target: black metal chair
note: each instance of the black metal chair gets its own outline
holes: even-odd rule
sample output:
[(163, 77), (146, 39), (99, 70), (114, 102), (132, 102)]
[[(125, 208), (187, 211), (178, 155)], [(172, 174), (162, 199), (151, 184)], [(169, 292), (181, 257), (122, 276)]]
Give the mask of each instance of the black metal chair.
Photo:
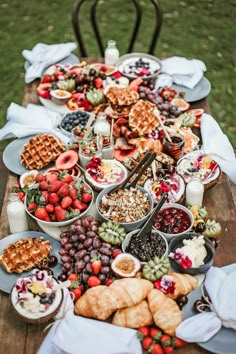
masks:
[[(83, 35), (80, 26), (79, 21), (81, 7), (85, 0), (76, 0), (72, 14), (72, 22), (75, 35), (78, 42), (81, 57), (87, 57), (89, 56), (84, 44)], [(153, 5), (155, 13), (156, 20), (154, 24), (154, 30), (152, 35), (151, 40), (147, 53), (152, 54), (154, 53), (155, 47), (161, 30), (162, 22), (162, 14), (160, 6), (159, 0), (150, 0)], [(136, 17), (134, 23), (130, 41), (127, 49), (127, 53), (132, 52), (140, 28), (143, 12), (142, 6), (139, 0), (129, 0), (133, 3)], [(102, 57), (104, 57), (104, 47), (101, 36), (97, 19), (97, 13), (96, 15), (97, 6), (100, 0), (93, 0), (90, 9), (90, 15), (91, 23), (100, 52)]]

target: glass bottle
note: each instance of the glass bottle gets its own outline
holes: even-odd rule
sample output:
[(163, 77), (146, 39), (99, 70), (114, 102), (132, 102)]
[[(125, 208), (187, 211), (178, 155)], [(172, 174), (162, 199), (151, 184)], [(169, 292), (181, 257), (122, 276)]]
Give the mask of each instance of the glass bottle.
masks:
[(115, 65), (119, 58), (119, 51), (117, 47), (116, 46), (116, 42), (114, 40), (110, 40), (109, 39), (107, 48), (105, 50), (105, 64), (108, 65)]
[(189, 205), (197, 205), (201, 207), (202, 205), (203, 198), (204, 192), (204, 186), (200, 178), (196, 177), (193, 177), (188, 183), (186, 189), (186, 204)]
[(20, 200), (17, 193), (10, 193), (9, 198), (8, 196), (7, 215), (11, 233), (15, 233), (20, 232), (27, 231), (28, 229), (27, 217), (24, 205)]

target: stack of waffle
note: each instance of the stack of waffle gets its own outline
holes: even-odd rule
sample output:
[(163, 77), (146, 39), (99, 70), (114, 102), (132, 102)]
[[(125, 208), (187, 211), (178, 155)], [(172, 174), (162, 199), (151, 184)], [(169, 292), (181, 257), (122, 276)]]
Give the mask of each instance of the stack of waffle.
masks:
[(105, 94), (110, 106), (113, 110), (114, 118), (118, 118), (119, 116), (128, 117), (131, 108), (133, 104), (137, 102), (139, 98), (139, 94), (135, 91), (128, 88), (123, 88), (116, 86), (111, 86), (106, 90)]
[(156, 129), (155, 128), (159, 126), (159, 121), (155, 114), (153, 113), (156, 109), (156, 105), (148, 101), (140, 100), (138, 102), (134, 104), (130, 111), (129, 116), (129, 125), (133, 132), (139, 134), (137, 135), (141, 136), (152, 133), (152, 131)]
[(10, 273), (21, 273), (24, 271), (30, 270), (48, 256), (51, 250), (51, 245), (49, 241), (44, 239), (42, 238), (24, 238), (12, 244), (9, 244), (7, 248), (3, 252), (3, 253), (0, 257), (0, 263), (5, 270)]
[(52, 135), (44, 134), (39, 134), (34, 137), (30, 139), (28, 143), (24, 147), (24, 151), (20, 153), (21, 163), (27, 168), (31, 170), (34, 169), (41, 169), (48, 165), (48, 164), (56, 159), (65, 149), (65, 145), (57, 138)]

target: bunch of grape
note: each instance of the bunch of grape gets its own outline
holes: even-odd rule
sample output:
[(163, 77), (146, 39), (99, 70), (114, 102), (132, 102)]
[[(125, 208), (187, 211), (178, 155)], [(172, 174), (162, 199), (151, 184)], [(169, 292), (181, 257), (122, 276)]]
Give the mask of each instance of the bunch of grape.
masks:
[(162, 89), (163, 88), (153, 91), (148, 87), (146, 86), (140, 85), (139, 88), (139, 95), (141, 99), (145, 99), (148, 100), (156, 105), (160, 112), (162, 116), (166, 117), (167, 118), (175, 118), (179, 116), (182, 112), (178, 107), (165, 100), (164, 99), (160, 94)]
[(71, 273), (76, 273), (79, 275), (80, 281), (83, 286), (84, 290), (87, 288), (87, 282), (90, 276), (93, 275), (92, 264), (94, 258), (100, 259), (102, 264), (99, 273), (95, 275), (98, 277), (102, 284), (105, 284), (107, 280), (111, 278), (112, 274), (110, 266), (113, 260), (112, 255), (115, 248), (117, 248), (108, 243), (101, 240), (98, 236), (98, 227), (100, 226), (100, 222), (96, 220), (91, 216), (85, 216), (74, 223), (75, 224), (70, 225), (69, 230), (61, 233), (60, 238), (62, 249), (58, 252), (61, 256), (62, 268), (62, 272), (58, 279), (65, 281)]

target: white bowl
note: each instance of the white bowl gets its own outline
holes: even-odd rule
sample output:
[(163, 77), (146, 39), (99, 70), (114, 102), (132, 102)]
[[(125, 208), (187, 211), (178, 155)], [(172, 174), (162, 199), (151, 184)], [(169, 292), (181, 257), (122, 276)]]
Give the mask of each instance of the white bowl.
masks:
[[(139, 186), (137, 186), (135, 187), (139, 189), (145, 194), (147, 194), (150, 205), (150, 211), (142, 219), (132, 222), (118, 222), (125, 227), (126, 231), (131, 231), (136, 230), (141, 227), (148, 218), (153, 208), (153, 200), (149, 192), (148, 192), (143, 188)], [(113, 186), (106, 188), (101, 191), (97, 197), (96, 202), (96, 208), (98, 213), (101, 217), (103, 220), (110, 221), (115, 222), (102, 214), (99, 208), (99, 204), (101, 201), (103, 196), (113, 190), (116, 186), (117, 185), (113, 185)]]
[(176, 203), (165, 203), (161, 209), (160, 211), (162, 211), (169, 208), (174, 208), (179, 209), (183, 211), (188, 215), (190, 223), (189, 227), (184, 231), (180, 233), (167, 233), (160, 230), (155, 227), (153, 223), (153, 226), (154, 228), (168, 240), (166, 241), (170, 241), (174, 238), (178, 238), (176, 237), (183, 235), (187, 233), (192, 229), (194, 221), (194, 218), (190, 210), (186, 207), (180, 204)]
[[(82, 124), (81, 126), (80, 121), (73, 126), (71, 130), (72, 131), (69, 131), (63, 128), (62, 125), (63, 119), (64, 121), (66, 117), (70, 118), (83, 113), (84, 114), (87, 116), (86, 121), (88, 121), (91, 115), (92, 114), (81, 109), (77, 109), (79, 110), (72, 111), (64, 114), (61, 119), (59, 126), (59, 127), (63, 133), (64, 134), (70, 137), (74, 136), (72, 132), (74, 128), (78, 126), (82, 127)], [(74, 118), (73, 121), (76, 121), (76, 119), (80, 119), (78, 117), (76, 118)], [(84, 128), (86, 124), (84, 124), (83, 126)]]
[[(25, 204), (25, 209), (29, 216), (35, 220), (36, 221), (49, 226), (64, 226), (69, 225), (76, 221), (78, 219), (85, 215), (91, 207), (93, 203), (94, 199), (94, 194), (92, 189), (87, 183), (83, 181), (83, 184), (87, 186), (91, 192), (92, 196), (92, 201), (91, 199), (89, 206), (88, 204), (88, 208), (78, 215), (73, 218), (63, 221), (45, 221), (40, 219), (36, 217), (28, 211), (27, 206), (27, 195), (26, 193)], [(79, 178), (75, 177), (72, 178), (77, 181), (79, 180)]]
[[(128, 233), (125, 238), (123, 242), (122, 243), (122, 251), (127, 253), (127, 251), (126, 250), (129, 244), (132, 237), (137, 234), (140, 230), (140, 229), (136, 230), (135, 230)], [(166, 251), (160, 256), (167, 256), (168, 254), (168, 243), (165, 237), (158, 231), (154, 229), (152, 229), (152, 234), (159, 235), (164, 240), (166, 247)], [(145, 262), (139, 261), (143, 264), (147, 263)]]
[(50, 92), (51, 96), (51, 100), (55, 103), (59, 105), (63, 105), (71, 98), (72, 94), (69, 92), (65, 90), (59, 89), (55, 89), (57, 90), (53, 90)]

